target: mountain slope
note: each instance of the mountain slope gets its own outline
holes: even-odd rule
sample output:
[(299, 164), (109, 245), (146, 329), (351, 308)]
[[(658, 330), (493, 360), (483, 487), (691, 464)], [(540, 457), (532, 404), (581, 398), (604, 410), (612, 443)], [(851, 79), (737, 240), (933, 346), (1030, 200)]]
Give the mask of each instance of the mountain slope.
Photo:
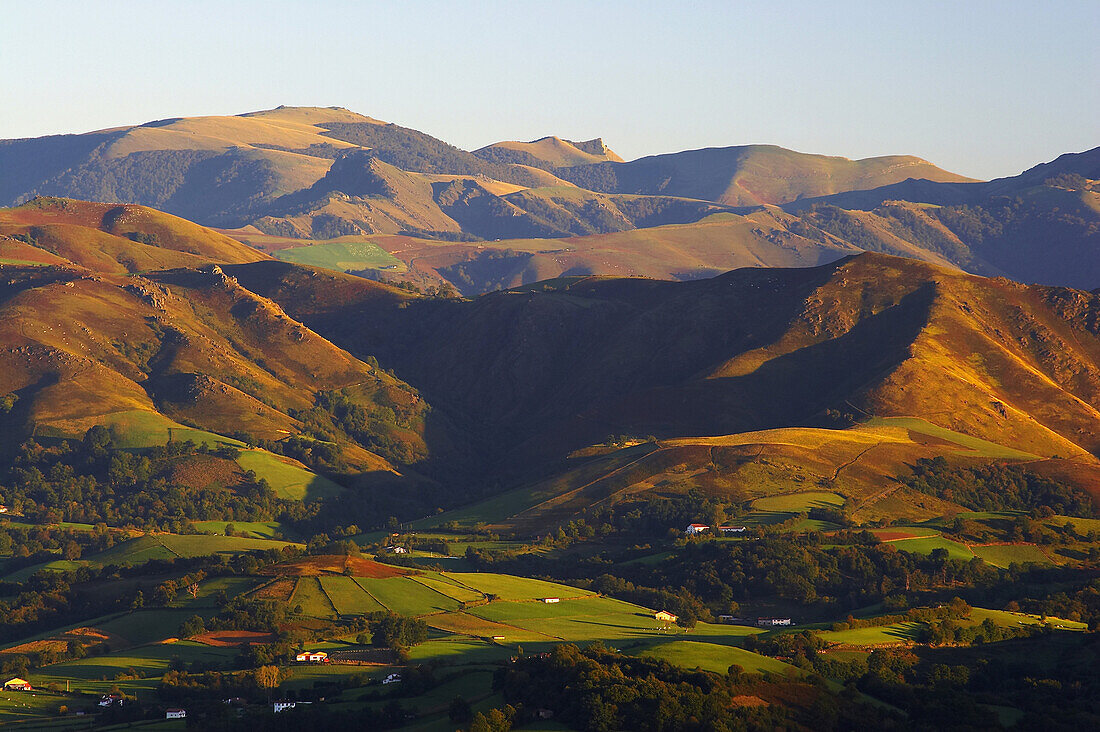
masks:
[[(79, 436), (94, 425), (110, 426), (122, 444), (145, 448), (171, 439), (174, 430), (202, 441), (232, 442), (221, 434), (275, 447), (292, 437), (287, 453), (330, 473), (347, 473), (356, 480), (396, 475), (393, 465), (421, 462), (430, 455), (424, 437), (426, 404), (409, 385), (338, 348), (286, 314), (279, 305), (244, 288), (217, 265), (261, 261), (269, 258), (224, 236), (149, 209), (37, 198), (33, 203), (0, 213), (0, 219), (30, 232), (31, 243), (14, 240), (32, 252), (63, 252), (46, 266), (0, 265), (0, 391), (15, 406), (0, 416), (10, 450), (22, 436)], [(282, 459), (258, 452), (252, 460), (276, 469)], [(384, 296), (409, 298), (387, 287), (358, 280)], [(301, 464), (287, 457), (288, 471), (309, 475)], [(134, 234), (133, 239), (108, 233), (104, 229)]]
[(1025, 282), (1093, 288), (1100, 284), (1100, 187), (1095, 182), (1100, 175), (1100, 147), (1084, 153), (1065, 155), (1050, 163), (1039, 165), (1017, 176), (983, 183), (954, 184), (911, 181), (893, 186), (800, 201), (783, 207), (800, 215), (805, 222), (827, 230), (864, 249), (881, 250), (883, 238), (902, 238), (922, 250), (937, 252), (956, 265), (979, 274), (1003, 275)]
[(597, 191), (654, 195), (660, 194), (708, 200), (735, 206), (777, 204), (844, 191), (873, 188), (913, 178), (940, 181), (963, 182), (971, 180), (942, 170), (922, 159), (911, 156), (888, 156), (858, 160), (800, 153), (772, 145), (749, 145), (733, 147), (710, 148), (646, 157), (627, 163), (608, 162), (562, 169), (556, 173), (581, 187)]
[(496, 143), (474, 151), (475, 155), (494, 162), (518, 164), (550, 169), (603, 162), (623, 162), (622, 158), (607, 147), (600, 138), (579, 142), (564, 140), (555, 136), (550, 136), (529, 142), (508, 141)]
[[(929, 423), (1034, 455), (1070, 457), (1091, 464), (1100, 445), (1100, 346), (1089, 314), (1100, 307), (1098, 296), (1076, 291), (1027, 287), (1000, 280), (987, 280), (915, 261), (866, 253), (814, 269), (743, 269), (708, 280), (680, 283), (600, 278), (568, 279), (538, 287), (484, 296), (473, 302), (422, 301), (399, 308), (381, 303), (350, 308), (301, 306), (311, 299), (291, 286), (272, 293), (294, 315), (354, 352), (364, 344), (472, 433), (498, 464), (519, 473), (615, 434), (654, 435), (661, 439), (722, 435), (821, 422), (828, 413), (921, 418)], [(245, 283), (254, 264), (232, 268)]]

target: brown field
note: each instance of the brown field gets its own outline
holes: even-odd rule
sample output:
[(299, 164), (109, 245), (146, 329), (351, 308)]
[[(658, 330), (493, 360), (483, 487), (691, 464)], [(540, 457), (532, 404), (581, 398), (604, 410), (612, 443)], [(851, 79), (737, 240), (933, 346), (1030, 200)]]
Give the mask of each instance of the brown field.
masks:
[(260, 632), (237, 630), (228, 630), (224, 631), (210, 631), (194, 637), (193, 640), (208, 645), (218, 647), (231, 647), (238, 646), (243, 643), (254, 644), (263, 644), (272, 643), (276, 640), (273, 634)]
[(251, 594), (252, 597), (258, 599), (268, 599), (284, 602), (288, 601), (292, 595), (296, 585), (296, 580), (284, 577), (257, 588)]
[(903, 531), (873, 531), (872, 533), (881, 541), (885, 542), (905, 539), (918, 538), (920, 537), (915, 534)]
[(740, 695), (732, 698), (733, 704), (740, 707), (761, 707), (768, 706), (769, 703), (757, 696), (749, 695)]
[(120, 648), (129, 645), (122, 639), (95, 628), (87, 627), (78, 627), (50, 638), (32, 641), (0, 650), (0, 656), (7, 654), (25, 654), (44, 651), (65, 652), (70, 641), (75, 641), (84, 646), (90, 646), (103, 642), (107, 642), (114, 648)]
[(317, 576), (325, 574), (344, 574), (346, 569), (350, 569), (353, 576), (372, 578), (385, 578), (409, 575), (409, 571), (359, 557), (336, 555), (317, 555), (290, 562), (274, 565), (263, 570), (267, 574), (293, 576)]
[(240, 482), (244, 472), (235, 461), (217, 457), (205, 455), (201, 456), (189, 456), (175, 461), (168, 472), (167, 479), (173, 483), (204, 488), (211, 487), (224, 487), (236, 485)]

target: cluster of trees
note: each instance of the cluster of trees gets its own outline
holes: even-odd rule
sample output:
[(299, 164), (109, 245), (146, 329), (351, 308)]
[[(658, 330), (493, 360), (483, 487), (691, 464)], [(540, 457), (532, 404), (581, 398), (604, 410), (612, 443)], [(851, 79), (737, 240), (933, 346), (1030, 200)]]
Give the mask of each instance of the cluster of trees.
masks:
[(1058, 481), (1038, 475), (1019, 466), (991, 464), (982, 466), (952, 468), (942, 456), (919, 459), (913, 469), (913, 474), (904, 481), (908, 487), (979, 511), (999, 511), (1010, 510), (1039, 511), (1084, 517), (1094, 516), (1094, 507), (1090, 496), (1082, 490)]
[(210, 447), (189, 442), (175, 442), (137, 452), (117, 449), (110, 431), (101, 425), (91, 428), (81, 441), (65, 440), (49, 446), (32, 439), (21, 445), (14, 460), (0, 475), (0, 502), (31, 520), (44, 523), (66, 521), (184, 532), (191, 520), (273, 520), (296, 510), (297, 504), (279, 499), (266, 481), (249, 472), (232, 488), (184, 486), (170, 479), (172, 463), (182, 458), (199, 455), (223, 457), (229, 446)]
[(376, 612), (368, 615), (368, 624), (371, 634), (371, 641), (373, 645), (387, 648), (400, 649), (412, 647), (427, 640), (428, 626), (424, 621), (414, 618), (401, 616), (391, 612)]
[[(785, 679), (767, 679), (742, 673), (736, 666), (726, 675), (680, 668), (661, 660), (625, 656), (596, 644), (582, 650), (571, 644), (557, 646), (548, 654), (518, 658), (498, 673), (494, 684), (511, 706), (511, 719), (505, 714), (499, 715), (514, 725), (537, 719), (540, 708), (552, 711), (554, 720), (580, 730), (768, 730), (807, 727), (820, 730), (843, 728), (882, 728), (888, 720), (884, 712), (830, 693), (821, 685)], [(783, 697), (800, 699), (799, 705), (739, 705), (739, 697), (772, 697), (774, 691)]]
[(667, 557), (658, 563), (623, 562), (606, 553), (581, 557), (567, 556), (552, 560), (532, 553), (496, 561), (495, 571), (551, 577), (585, 585), (614, 596), (652, 606), (666, 602), (687, 617), (709, 618), (703, 607), (721, 613), (736, 612), (737, 605), (749, 601), (779, 601), (788, 605), (815, 606), (817, 614), (834, 614), (838, 611), (868, 605), (911, 592), (937, 590), (958, 585), (984, 587), (997, 583), (1005, 572), (976, 559), (968, 561), (951, 559), (943, 552), (927, 556), (899, 551), (888, 544), (881, 544), (868, 532), (839, 532), (829, 537), (827, 546), (820, 533), (784, 534), (737, 542), (685, 541)]

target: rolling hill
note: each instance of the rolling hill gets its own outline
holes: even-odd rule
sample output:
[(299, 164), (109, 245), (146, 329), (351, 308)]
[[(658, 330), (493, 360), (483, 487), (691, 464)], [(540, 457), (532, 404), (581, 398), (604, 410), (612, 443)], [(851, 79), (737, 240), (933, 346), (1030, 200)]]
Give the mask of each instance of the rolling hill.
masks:
[[(266, 255), (210, 230), (143, 207), (91, 204), (61, 199), (38, 199), (21, 207), (0, 212), (0, 228), (28, 251), (50, 256), (4, 265), (0, 293), (0, 391), (9, 398), (8, 408), (0, 417), (6, 435), (77, 438), (94, 425), (109, 426), (118, 445), (141, 449), (177, 438), (241, 447), (262, 442), (276, 447), (293, 436), (305, 440), (285, 458), (260, 450), (242, 453), (240, 471), (253, 470), (293, 495), (311, 482), (336, 488), (299, 462), (328, 444), (325, 471), (396, 479), (395, 464), (417, 463), (427, 456), (423, 435), (426, 404), (408, 384), (338, 348), (286, 314), (279, 305), (244, 288), (220, 267), (269, 259)], [(333, 408), (358, 415), (356, 427), (340, 427)], [(406, 297), (382, 285), (373, 286), (397, 300)]]

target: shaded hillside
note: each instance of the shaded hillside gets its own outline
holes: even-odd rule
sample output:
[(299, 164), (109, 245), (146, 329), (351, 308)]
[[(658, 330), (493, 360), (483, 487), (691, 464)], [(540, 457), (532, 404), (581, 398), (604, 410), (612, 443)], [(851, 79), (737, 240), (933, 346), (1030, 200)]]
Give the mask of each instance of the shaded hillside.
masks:
[(646, 157), (627, 163), (608, 162), (560, 169), (556, 173), (583, 188), (599, 191), (653, 195), (660, 194), (708, 200), (738, 206), (786, 203), (804, 198), (876, 187), (910, 179), (963, 182), (971, 179), (942, 170), (922, 159), (911, 156), (890, 156), (857, 160), (800, 153), (771, 145), (751, 145), (723, 148), (710, 148)]
[[(1100, 340), (1063, 300), (1091, 313), (1097, 296), (1075, 291), (1030, 288), (1004, 281), (983, 279), (909, 260), (866, 254), (814, 269), (743, 269), (708, 280), (684, 283), (598, 278), (568, 279), (481, 297), (472, 302), (418, 301), (399, 308), (378, 302), (350, 308), (313, 306), (307, 282), (283, 283), (271, 292), (291, 313), (353, 352), (367, 347), (472, 433), (497, 462), (513, 467), (551, 460), (612, 435), (709, 436), (821, 422), (829, 414), (920, 417), (935, 425), (1036, 455), (1059, 455), (1092, 462), (1100, 429), (1100, 356)], [(251, 282), (249, 271), (264, 264), (232, 268), (242, 281)]]
[(1019, 281), (1066, 285), (1092, 289), (1100, 285), (1100, 189), (1095, 181), (1100, 175), (1100, 148), (1085, 153), (1066, 155), (1016, 176), (983, 183), (958, 184), (911, 181), (893, 186), (802, 201), (783, 207), (800, 215), (805, 222), (823, 228), (863, 249), (881, 252), (890, 240), (902, 239), (923, 250), (937, 253), (950, 262), (974, 273), (1008, 276)]
[[(431, 287), (445, 281), (469, 296), (564, 276), (605, 275), (651, 277), (661, 279), (690, 280), (711, 277), (733, 268), (752, 266), (815, 266), (860, 251), (841, 239), (816, 227), (800, 226), (799, 219), (772, 208), (743, 216), (726, 213), (714, 215), (696, 222), (560, 239), (516, 239), (470, 243), (451, 243), (400, 236), (371, 238), (372, 242), (406, 265), (399, 278)], [(363, 275), (387, 279), (393, 277), (392, 270), (363, 271)], [(608, 201), (619, 209), (630, 208), (621, 200)]]

